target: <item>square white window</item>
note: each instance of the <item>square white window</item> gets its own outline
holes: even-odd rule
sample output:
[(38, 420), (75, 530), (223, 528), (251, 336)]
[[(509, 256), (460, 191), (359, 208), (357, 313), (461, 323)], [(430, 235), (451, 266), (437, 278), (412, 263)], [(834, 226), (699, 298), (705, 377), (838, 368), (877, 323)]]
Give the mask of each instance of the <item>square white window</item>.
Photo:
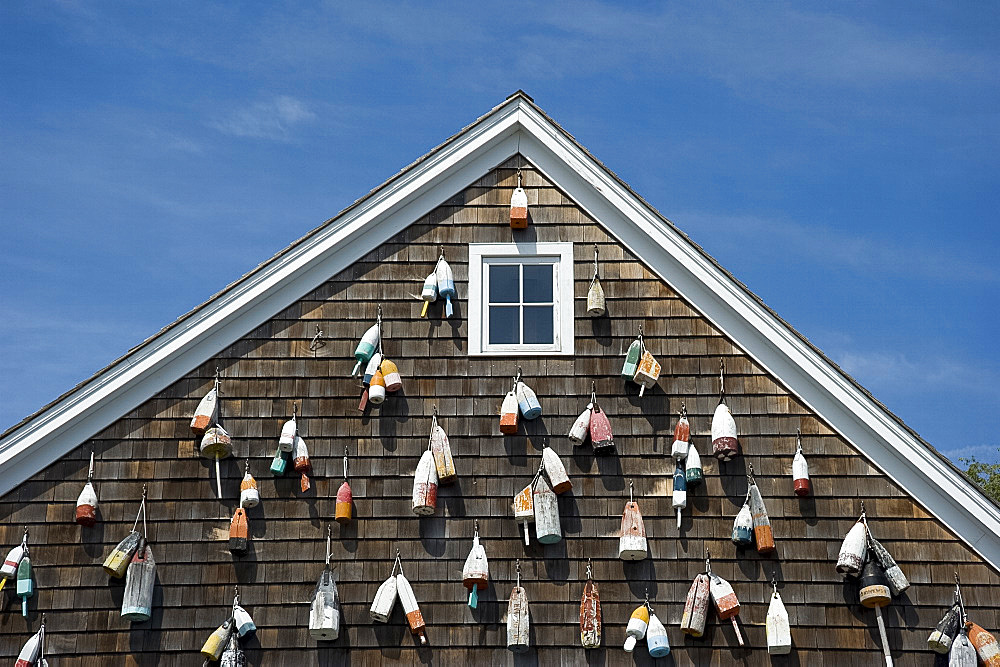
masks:
[(507, 244), (469, 244), (469, 353), (473, 355), (573, 355), (573, 243), (511, 243)]

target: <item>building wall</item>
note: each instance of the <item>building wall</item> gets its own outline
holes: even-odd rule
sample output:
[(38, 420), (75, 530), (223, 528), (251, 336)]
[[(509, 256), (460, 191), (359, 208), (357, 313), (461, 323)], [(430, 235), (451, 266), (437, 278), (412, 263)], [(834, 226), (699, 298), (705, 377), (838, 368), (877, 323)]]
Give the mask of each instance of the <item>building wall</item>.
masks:
[[(779, 664), (838, 665), (879, 661), (875, 618), (833, 568), (841, 541), (865, 502), (873, 534), (893, 553), (914, 586), (885, 611), (891, 647), (902, 664), (930, 664), (925, 639), (951, 601), (954, 571), (960, 572), (970, 617), (991, 631), (1000, 628), (998, 574), (726, 338), (533, 168), (514, 157), (163, 391), (0, 499), (0, 546), (13, 546), (28, 525), (38, 590), (28, 624), (9, 593), (0, 620), (0, 656), (13, 657), (46, 612), (49, 653), (62, 665), (193, 665), (204, 639), (227, 617), (235, 584), (260, 629), (246, 646), (251, 664), (622, 664), (651, 662), (642, 641), (632, 657), (621, 651), (625, 623), (646, 592), (668, 630), (676, 664), (768, 664), (764, 624), (773, 575), (790, 614), (794, 651)], [(513, 238), (575, 242), (576, 353), (573, 358), (467, 358), (467, 243), (512, 241), (507, 204), (521, 162), (533, 223)], [(153, 620), (132, 626), (118, 617), (124, 583), (107, 579), (100, 566), (107, 552), (131, 529), (143, 483), (149, 485), (148, 523), (159, 579)], [(559, 499), (565, 540), (553, 546), (525, 545), (511, 514), (511, 496), (532, 479), (545, 441), (561, 456), (575, 487)], [(349, 453), (356, 520), (344, 529), (334, 523), (333, 560), (339, 579), (344, 622), (340, 640), (325, 646), (307, 638), (308, 601), (323, 566), (326, 526), (332, 519), (345, 445)], [(678, 627), (686, 591), (710, 550), (714, 570), (732, 582), (743, 606), (739, 617), (749, 650), (737, 650), (734, 633), (711, 616), (704, 639), (685, 638)], [(405, 388), (362, 416), (356, 409), (361, 387), (349, 377), (356, 340), (374, 320), (377, 304), (383, 307), (385, 353), (399, 365)], [(441, 490), (437, 515), (420, 519), (409, 511), (412, 475), (426, 443), (435, 404), (453, 449), (460, 481)], [(225, 503), (215, 500), (213, 468), (200, 457), (187, 423), (219, 366), (223, 376), (223, 423), (234, 437), (236, 456), (222, 462)], [(429, 648), (416, 648), (399, 607), (388, 626), (370, 622), (367, 610), (398, 549), (428, 625)], [(690, 413), (694, 445), (701, 451), (707, 483), (692, 492), (679, 533), (671, 506), (672, 428), (682, 401)], [(733, 518), (743, 502), (751, 462), (772, 520), (778, 550), (773, 558), (737, 550), (729, 540)], [(296, 474), (274, 479), (268, 470), (280, 428), (296, 402), (300, 408), (300, 430), (312, 454), (313, 490), (302, 495)], [(564, 435), (588, 399), (592, 380), (615, 430), (616, 454), (595, 458), (589, 445), (574, 448)], [(710, 418), (717, 402), (719, 359), (726, 360), (728, 401), (741, 434), (743, 456), (725, 465), (710, 457)], [(507, 438), (498, 434), (498, 408), (518, 364), (543, 404), (543, 416)], [(619, 379), (622, 355), (640, 327), (663, 368), (659, 385), (642, 399)], [(531, 608), (533, 650), (516, 658), (506, 651), (504, 616), (517, 558)], [(247, 456), (264, 501), (250, 512), (251, 554), (234, 560), (225, 542)], [(459, 296), (454, 318), (443, 320), (439, 302), (420, 320), (420, 286), (436, 260), (439, 244), (454, 269)], [(651, 558), (636, 564), (617, 559), (617, 531), (631, 480), (645, 520)], [(579, 646), (578, 611), (588, 558), (604, 605), (604, 648), (586, 653)], [(476, 611), (468, 609), (461, 571), (477, 518), (493, 578)], [(101, 523), (89, 530), (72, 522), (91, 449), (96, 453)], [(816, 495), (801, 500), (792, 495), (790, 474), (796, 429), (800, 427)], [(594, 243), (598, 244), (609, 315), (595, 320), (585, 314)], [(323, 348), (308, 349), (317, 325), (325, 332)]]

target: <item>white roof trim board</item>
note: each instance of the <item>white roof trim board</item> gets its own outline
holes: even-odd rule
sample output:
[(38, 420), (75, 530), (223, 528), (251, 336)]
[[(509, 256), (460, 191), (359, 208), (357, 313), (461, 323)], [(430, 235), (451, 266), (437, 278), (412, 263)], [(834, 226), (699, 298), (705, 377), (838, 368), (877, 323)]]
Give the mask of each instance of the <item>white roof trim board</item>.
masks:
[(338, 215), (203, 305), (0, 438), (0, 494), (6, 493), (148, 399), (478, 179), (519, 151), (625, 246), (834, 429), (994, 567), (1000, 571), (1000, 508), (761, 302), (682, 233), (635, 194), (519, 91), (492, 111)]

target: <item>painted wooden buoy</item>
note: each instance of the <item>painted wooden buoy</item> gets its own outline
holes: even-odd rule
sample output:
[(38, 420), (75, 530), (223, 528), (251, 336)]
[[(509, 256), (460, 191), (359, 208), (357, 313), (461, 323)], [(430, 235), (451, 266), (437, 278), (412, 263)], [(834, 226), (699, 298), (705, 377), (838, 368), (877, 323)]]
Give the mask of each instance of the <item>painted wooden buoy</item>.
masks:
[(590, 421), (591, 420), (593, 405), (592, 403), (588, 403), (587, 407), (578, 417), (571, 428), (568, 434), (569, 440), (575, 445), (582, 445), (588, 437)]
[(728, 407), (724, 402), (720, 402), (716, 407), (711, 426), (714, 456), (722, 461), (729, 461), (738, 453), (738, 441), (735, 421)]
[(500, 432), (503, 434), (516, 434), (518, 429), (518, 423), (519, 409), (517, 397), (514, 388), (505, 395), (502, 403), (500, 413)]
[(293, 416), (283, 424), (279, 438), (279, 447), (282, 452), (290, 453), (294, 451), (295, 440), (298, 430), (296, 411), (297, 411), (297, 405), (293, 403)]
[(527, 384), (522, 381), (518, 380), (516, 384), (516, 394), (518, 402), (518, 408), (522, 416), (528, 420), (532, 420), (536, 418), (540, 415), (542, 410), (538, 399), (535, 393)]
[(758, 553), (769, 553), (775, 550), (773, 532), (762, 496), (753, 475), (753, 467), (752, 462), (749, 466), (749, 501), (753, 522), (755, 543)]
[(363, 364), (366, 364), (380, 347), (380, 341), (381, 309), (379, 306), (379, 316), (376, 323), (369, 328), (363, 335), (354, 353), (356, 364), (351, 374), (352, 377), (357, 375), (361, 369)]
[(910, 585), (904, 574), (895, 560), (882, 544), (869, 535), (869, 549), (884, 570), (891, 592), (893, 596), (898, 596), (906, 590)]
[(447, 485), (456, 481), (457, 475), (448, 437), (444, 429), (439, 424), (437, 418), (437, 410), (435, 406), (432, 416), (430, 439), (430, 447), (433, 457), (440, 485)]
[(941, 654), (945, 654), (949, 653), (950, 649), (962, 626), (962, 615), (960, 606), (957, 599), (954, 604), (949, 608), (936, 625), (935, 629), (931, 632), (927, 643), (929, 648), (935, 652)]
[(640, 389), (639, 396), (642, 397), (646, 389), (654, 386), (659, 378), (661, 366), (648, 350), (644, 351), (633, 377), (633, 382), (640, 385)]
[(201, 400), (198, 405), (190, 423), (190, 428), (195, 436), (202, 436), (209, 427), (217, 421), (217, 404), (219, 389), (219, 380), (217, 371), (215, 383), (213, 387)]
[[(44, 621), (38, 632), (32, 635), (22, 647), (15, 663), (15, 667), (41, 667), (39, 658), (40, 659), (42, 655), (42, 647), (44, 636)], [(45, 662), (43, 657), (40, 662)]]
[(463, 567), (462, 576), (463, 586), (469, 591), (468, 604), (470, 608), (475, 609), (478, 605), (478, 591), (487, 587), (489, 575), (488, 563), (484, 547), (479, 541), (478, 520), (476, 520), (472, 547)]
[(642, 340), (641, 327), (640, 328), (640, 333), (638, 338), (631, 343), (626, 353), (621, 374), (622, 379), (628, 381), (633, 381), (644, 348)]
[[(968, 627), (963, 627), (957, 635), (949, 651), (949, 658), (948, 667), (978, 667), (978, 659), (976, 651), (971, 642), (968, 636)], [(972, 625), (968, 623), (965, 625)]]
[(246, 667), (247, 663), (246, 657), (239, 645), (235, 633), (230, 636), (228, 644), (220, 659), (220, 667)]
[(418, 637), (421, 645), (425, 645), (428, 643), (426, 635), (426, 624), (410, 584), (404, 575), (400, 564), (400, 572), (396, 575), (397, 583), (397, 589), (399, 597), (411, 634)]
[(452, 299), (457, 297), (457, 293), (454, 282), (452, 269), (442, 255), (439, 260), (436, 269), (436, 277), (440, 296), (445, 299), (445, 316), (450, 318), (453, 314), (453, 306)]
[(772, 582), (774, 588), (770, 601), (766, 618), (766, 633), (768, 653), (772, 655), (784, 655), (791, 652), (791, 640), (789, 618), (782, 600), (777, 590), (776, 583)]
[(386, 623), (391, 615), (398, 596), (397, 588), (396, 567), (400, 564), (398, 551), (390, 575), (380, 586), (376, 594), (369, 611), (370, 616), (374, 621)]
[(512, 589), (509, 601), (506, 620), (507, 630), (507, 649), (514, 653), (525, 653), (530, 647), (530, 620), (528, 602), (525, 589), (520, 584), (520, 569), (519, 560), (516, 560), (517, 580), (516, 586)]
[(21, 598), (22, 608), (22, 617), (28, 618), (28, 600), (35, 595), (35, 585), (34, 581), (30, 555), (26, 553), (19, 563), (16, 578), (16, 595)]
[(289, 456), (287, 452), (283, 452), (279, 446), (276, 450), (269, 469), (272, 474), (276, 476), (282, 476), (286, 470)]
[(381, 370), (376, 370), (373, 376), (371, 383), (367, 389), (368, 401), (374, 405), (381, 405), (384, 401), (386, 397), (386, 387), (384, 378), (382, 374)]
[(859, 519), (847, 534), (841, 546), (836, 567), (837, 572), (854, 576), (859, 574), (867, 556), (867, 532), (864, 522)]
[(707, 558), (706, 568), (710, 583), (709, 589), (712, 600), (715, 606), (720, 620), (730, 620), (740, 646), (744, 646), (744, 641), (737, 622), (736, 618), (740, 610), (740, 603), (730, 583), (711, 571), (709, 562)]
[(0, 589), (5, 585), (7, 580), (11, 578), (15, 578), (18, 566), (20, 562), (25, 556), (28, 550), (26, 542), (27, 536), (27, 531), (25, 531), (24, 541), (19, 545), (11, 549), (6, 556), (0, 571)]
[(233, 620), (231, 616), (211, 634), (204, 644), (201, 650), (201, 654), (209, 661), (216, 661), (220, 659), (222, 653), (229, 642), (230, 637), (233, 631)]
[(671, 450), (671, 454), (674, 459), (678, 461), (683, 461), (687, 458), (690, 447), (690, 423), (687, 415), (686, 406), (682, 403), (681, 409), (674, 432), (674, 439)]
[(793, 484), (793, 490), (796, 495), (802, 497), (808, 496), (810, 492), (810, 481), (807, 461), (803, 453), (800, 432), (797, 428), (797, 434), (796, 451), (793, 460), (792, 468)]
[(602, 618), (599, 594), (596, 583), (592, 579), (592, 571), (590, 562), (588, 559), (587, 572), (587, 580), (581, 597), (580, 612), (580, 631), (581, 643), (584, 649), (592, 649), (599, 648), (601, 644), (602, 624)]
[(411, 507), (412, 511), (419, 516), (428, 516), (433, 515), (436, 509), (436, 504), (439, 480), (431, 451), (429, 449), (424, 451), (418, 463), (414, 476)]
[(88, 475), (88, 480), (78, 498), (76, 509), (76, 523), (87, 527), (91, 527), (95, 525), (97, 521), (96, 511), (98, 503), (97, 494), (92, 482), (95, 470), (94, 457), (94, 453), (92, 450), (90, 458), (90, 463)]
[(649, 622), (649, 609), (645, 603), (635, 609), (632, 613), (626, 627), (626, 638), (623, 647), (627, 653), (632, 653), (637, 642), (645, 637)]
[(614, 449), (614, 444), (613, 435), (610, 423), (606, 413), (597, 402), (595, 393), (592, 389), (592, 402), (593, 406), (589, 427), (589, 435), (594, 452), (599, 454), (609, 452)]
[(675, 462), (675, 470), (673, 476), (672, 505), (676, 513), (677, 529), (680, 530), (682, 523), (682, 511), (687, 505), (687, 487), (685, 471), (682, 462)]
[(741, 548), (747, 548), (753, 545), (753, 520), (748, 497), (734, 520), (731, 539), (734, 544)]
[(346, 444), (343, 460), (344, 481), (338, 490), (336, 498), (335, 511), (335, 520), (339, 525), (348, 525), (352, 519), (353, 496), (351, 488), (348, 481), (348, 452)]
[(235, 510), (231, 523), (228, 546), (231, 553), (240, 556), (246, 554), (249, 546), (249, 539), (248, 524), (245, 510), (241, 506)]
[(523, 229), (527, 228), (528, 222), (528, 204), (526, 192), (521, 186), (521, 173), (518, 169), (517, 178), (517, 185), (512, 194), (510, 202), (510, 227), (513, 229)]
[(331, 569), (330, 563), (331, 555), (332, 526), (327, 525), (326, 555), (324, 568), (315, 588), (311, 604), (309, 618), (309, 634), (311, 638), (323, 641), (335, 641), (339, 635), (341, 613), (339, 595), (335, 573)]
[(437, 300), (438, 292), (438, 288), (436, 274), (436, 267), (426, 278), (423, 285), (421, 296), (423, 303), (421, 310), (420, 317), (424, 319), (427, 315), (428, 306)]
[(559, 542), (562, 538), (561, 527), (557, 497), (545, 479), (544, 473), (536, 477), (533, 493), (533, 506), (535, 519), (536, 537), (541, 544), (553, 544)]
[(654, 658), (664, 657), (670, 654), (670, 647), (666, 630), (662, 623), (655, 614), (651, 612), (646, 636), (648, 649), (650, 656)]
[(401, 390), (402, 386), (401, 377), (396, 364), (387, 358), (383, 358), (380, 368), (385, 384), (385, 391), (391, 393)]
[(708, 575), (703, 573), (696, 576), (690, 588), (686, 598), (680, 626), (683, 633), (699, 638), (704, 634), (708, 611), (710, 595), (710, 580)]
[(241, 491), (240, 496), (240, 506), (246, 509), (256, 507), (260, 502), (260, 495), (256, 480), (249, 471), (249, 459), (247, 459), (245, 466), (245, 474), (240, 486)]
[(217, 424), (207, 430), (202, 438), (200, 446), (200, 455), (206, 458), (214, 460), (217, 483), (217, 490), (218, 498), (222, 499), (220, 460), (233, 454), (233, 446), (231, 436), (222, 426)]
[(238, 593), (234, 601), (233, 612), (235, 631), (241, 637), (245, 637), (255, 632), (257, 628), (251, 616), (247, 610), (239, 604)]
[[(630, 498), (623, 511), (619, 544), (619, 558), (628, 561), (636, 561), (645, 559), (648, 554), (648, 547), (646, 534), (642, 517), (638, 503)], [(631, 481), (630, 483), (630, 496), (631, 494)]]
[(881, 608), (887, 606), (891, 600), (891, 594), (885, 574), (877, 560), (870, 555), (861, 571), (859, 596), (861, 604), (866, 607), (874, 609), (881, 639), (883, 652), (888, 667), (892, 667), (892, 660), (888, 640)]
[(572, 483), (568, 475), (562, 462), (554, 450), (545, 443), (542, 450), (542, 457), (545, 473), (547, 474), (552, 486), (552, 490), (557, 494), (561, 494), (572, 489)]
[(307, 446), (303, 438), (297, 434), (295, 442), (295, 448), (293, 462), (293, 469), (300, 474), (300, 488), (303, 493), (307, 492), (311, 488), (311, 484), (309, 476), (311, 472), (311, 463)]
[(513, 509), (515, 521), (522, 523), (524, 528), (525, 541), (525, 545), (529, 545), (529, 523), (534, 523), (533, 486), (533, 482), (517, 493), (514, 497), (513, 502)]
[(366, 366), (363, 377), (362, 382), (366, 387), (371, 384), (372, 378), (377, 371), (379, 371), (383, 360), (383, 356), (380, 352), (376, 351), (369, 360)]
[(121, 617), (133, 622), (144, 622), (150, 619), (152, 612), (152, 605), (156, 574), (156, 565), (150, 546), (144, 538), (128, 566), (121, 610)]
[(110, 577), (121, 578), (125, 575), (132, 558), (138, 549), (142, 538), (137, 529), (140, 517), (142, 517), (145, 531), (145, 514), (146, 488), (144, 484), (140, 507), (131, 533), (119, 542), (104, 561), (103, 568)]
[(703, 471), (699, 453), (695, 446), (691, 444), (688, 449), (688, 454), (685, 463), (685, 474), (686, 482), (688, 487), (695, 487), (702, 483), (703, 479)]
[(978, 655), (982, 665), (985, 667), (1000, 667), (1000, 646), (993, 635), (980, 626), (974, 623), (970, 623), (968, 633), (969, 638)]
[(587, 304), (588, 314), (593, 317), (599, 317), (605, 314), (606, 310), (606, 303), (605, 294), (601, 284), (599, 275), (598, 252), (598, 246), (594, 243), (594, 273), (587, 296)]

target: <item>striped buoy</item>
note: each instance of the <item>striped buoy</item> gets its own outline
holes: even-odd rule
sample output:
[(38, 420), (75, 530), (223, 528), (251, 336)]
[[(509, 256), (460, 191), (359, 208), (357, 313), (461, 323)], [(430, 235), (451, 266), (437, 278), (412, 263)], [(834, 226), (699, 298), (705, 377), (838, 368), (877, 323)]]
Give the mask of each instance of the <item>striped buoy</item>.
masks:
[(81, 525), (88, 527), (92, 527), (96, 524), (97, 520), (96, 512), (98, 501), (96, 492), (92, 482), (95, 470), (94, 456), (94, 452), (91, 451), (88, 475), (88, 480), (78, 498), (76, 509), (76, 522)]
[(534, 480), (531, 483), (514, 496), (513, 503), (514, 520), (520, 522), (524, 525), (525, 545), (529, 545), (529, 529), (528, 524), (534, 522), (533, 488)]
[(803, 453), (801, 439), (801, 434), (799, 429), (797, 429), (796, 444), (796, 451), (793, 460), (792, 468), (793, 478), (793, 488), (795, 495), (802, 497), (808, 496), (810, 492), (810, 481), (807, 461)]
[(233, 631), (233, 619), (231, 616), (211, 634), (204, 644), (201, 650), (201, 654), (209, 661), (215, 661), (220, 660), (222, 653), (229, 642), (230, 637)]
[(15, 663), (15, 667), (32, 667), (36, 666), (41, 667), (45, 664), (44, 655), (44, 639), (45, 621), (44, 616), (38, 632), (32, 635), (22, 647)]
[(542, 457), (545, 473), (547, 474), (552, 486), (552, 490), (557, 494), (561, 494), (572, 489), (572, 483), (559, 457), (547, 442), (543, 442)]
[(735, 518), (732, 533), (731, 540), (737, 547), (746, 548), (752, 546), (753, 542), (753, 518), (751, 513), (748, 493), (745, 502)]
[(452, 270), (442, 253), (439, 259), (436, 269), (436, 279), (440, 296), (445, 298), (445, 316), (450, 318), (453, 314), (453, 306), (452, 299), (457, 297)]
[(589, 435), (594, 452), (597, 454), (609, 452), (614, 449), (614, 442), (610, 422), (605, 411), (601, 407), (598, 403), (596, 397), (596, 383), (592, 383), (592, 391), (591, 404), (593, 405), (589, 428)]
[(682, 403), (677, 423), (675, 427), (674, 436), (674, 440), (671, 451), (672, 457), (678, 461), (683, 461), (687, 458), (690, 447), (690, 425), (687, 414), (686, 405)]
[(399, 391), (402, 387), (401, 377), (396, 364), (387, 358), (383, 358), (379, 369), (383, 377), (385, 384), (385, 391), (391, 393)]
[(720, 397), (711, 424), (713, 451), (715, 456), (722, 461), (730, 461), (738, 452), (739, 448), (736, 424), (728, 407), (725, 402), (724, 377), (724, 361), (720, 361)]
[(247, 553), (249, 545), (249, 539), (248, 524), (245, 510), (241, 506), (235, 510), (231, 523), (228, 543), (230, 552), (237, 556), (241, 556)]
[(421, 296), (423, 303), (421, 310), (420, 317), (424, 319), (427, 315), (428, 306), (437, 300), (438, 292), (438, 286), (435, 268), (426, 278), (423, 285)]
[(507, 649), (514, 653), (525, 653), (530, 647), (530, 621), (527, 596), (525, 590), (520, 584), (520, 569), (519, 558), (516, 563), (517, 580), (516, 585), (512, 590), (509, 600), (507, 616)]
[(308, 449), (304, 440), (300, 435), (296, 435), (293, 465), (295, 472), (300, 473), (300, 488), (303, 493), (307, 492), (311, 488), (311, 484), (309, 476), (311, 472), (311, 464)]
[(588, 403), (587, 407), (578, 417), (571, 428), (568, 434), (569, 440), (575, 445), (582, 445), (588, 436), (593, 407), (593, 403)]
[(703, 479), (703, 471), (699, 453), (695, 446), (692, 443), (688, 449), (688, 454), (685, 463), (685, 474), (686, 482), (688, 487), (695, 487), (702, 483)]
[(377, 591), (369, 611), (371, 619), (378, 622), (386, 623), (391, 615), (398, 596), (397, 589), (396, 568), (400, 563), (398, 550), (397, 552), (389, 578), (382, 583)]
[(340, 602), (335, 573), (330, 568), (332, 527), (328, 524), (325, 565), (314, 591), (309, 614), (309, 636), (320, 641), (333, 641), (338, 638), (340, 627)]
[(770, 601), (766, 618), (766, 632), (768, 653), (772, 655), (784, 655), (790, 653), (791, 647), (790, 625), (788, 615), (782, 600), (777, 590), (776, 581), (772, 578), (773, 591)]
[(978, 625), (974, 623), (969, 623), (968, 636), (978, 655), (981, 662), (984, 667), (1000, 667), (1000, 646), (994, 636)]
[(754, 476), (753, 464), (750, 462), (748, 477), (748, 494), (754, 529), (754, 537), (758, 553), (768, 553), (775, 550), (775, 545), (772, 528), (769, 519), (759, 488), (756, 483)]
[(632, 652), (638, 640), (643, 639), (646, 635), (649, 622), (649, 609), (646, 602), (635, 609), (631, 615), (626, 628), (626, 637), (623, 648), (628, 653)]
[(217, 367), (216, 375), (213, 387), (201, 400), (198, 405), (190, 423), (190, 428), (195, 436), (202, 436), (209, 427), (217, 421), (216, 411), (219, 392), (219, 371)]
[(642, 357), (641, 357), (632, 381), (641, 386), (639, 396), (642, 397), (646, 389), (654, 386), (659, 378), (661, 366), (648, 350), (644, 350)]
[(883, 617), (880, 608), (887, 606), (891, 600), (891, 594), (885, 574), (877, 560), (870, 555), (861, 572), (859, 595), (860, 601), (863, 606), (874, 609), (881, 639), (883, 652), (887, 666), (892, 667), (892, 659)]
[(640, 324), (637, 340), (633, 341), (626, 352), (625, 359), (621, 373), (622, 380), (633, 381), (640, 359), (645, 348), (642, 339), (642, 328)]
[(601, 607), (597, 585), (592, 579), (592, 571), (590, 559), (588, 559), (587, 570), (587, 579), (581, 599), (580, 612), (580, 630), (581, 642), (584, 649), (590, 649), (599, 648), (601, 643), (602, 623)]
[(737, 622), (736, 618), (740, 610), (740, 604), (732, 587), (727, 581), (711, 571), (710, 566), (710, 559), (706, 559), (706, 570), (709, 577), (709, 592), (718, 614), (720, 620), (730, 620), (740, 646), (744, 646), (744, 641)]
[(438, 476), (431, 451), (427, 448), (422, 455), (418, 463), (414, 476), (411, 506), (412, 511), (419, 516), (428, 516), (433, 515), (436, 509), (436, 505), (438, 486)]
[(381, 306), (378, 306), (378, 312), (376, 324), (372, 325), (363, 335), (354, 353), (356, 364), (352, 371), (351, 376), (357, 376), (363, 365), (366, 364), (380, 347), (381, 343)]
[(457, 478), (457, 474), (448, 437), (444, 429), (439, 424), (437, 418), (437, 406), (434, 405), (432, 417), (430, 438), (430, 449), (433, 454), (439, 485), (447, 485), (453, 483)]
[(696, 575), (687, 595), (680, 625), (682, 632), (696, 638), (701, 637), (704, 633), (709, 605), (710, 591), (710, 580), (707, 574)]
[(682, 523), (682, 511), (687, 505), (687, 487), (685, 471), (682, 462), (675, 462), (675, 470), (673, 476), (672, 505), (676, 512), (677, 524), (677, 529), (680, 530)]
[(533, 506), (537, 539), (542, 544), (553, 544), (559, 542), (562, 538), (561, 527), (557, 497), (545, 479), (545, 474), (537, 474), (533, 490)]
[(882, 544), (872, 537), (869, 529), (869, 548), (883, 569), (887, 578), (892, 596), (898, 596), (906, 590), (910, 585), (904, 574), (895, 560)]
[(867, 532), (864, 520), (865, 515), (862, 502), (862, 515), (847, 534), (841, 546), (836, 567), (837, 572), (854, 576), (859, 574), (867, 556)]
[(645, 559), (648, 554), (647, 538), (642, 517), (638, 503), (633, 500), (633, 485), (630, 480), (630, 500), (625, 506), (622, 517), (619, 547), (619, 558), (623, 560), (636, 561)]
[(418, 637), (421, 645), (425, 645), (428, 643), (426, 635), (426, 624), (410, 584), (403, 573), (401, 563), (400, 564), (400, 570), (396, 577), (398, 594), (411, 634)]
[[(133, 528), (130, 534), (121, 540), (104, 561), (103, 566), (106, 573), (111, 577), (120, 579), (125, 575), (132, 558), (138, 549), (145, 532), (145, 519), (146, 485), (143, 485), (142, 498)], [(140, 517), (143, 517), (144, 529), (142, 537), (137, 530)]]
[(596, 243), (594, 245), (594, 273), (587, 296), (587, 303), (588, 315), (595, 317), (599, 317), (605, 314), (606, 310), (606, 300), (599, 276), (598, 251), (598, 247)]
[(249, 471), (249, 458), (247, 458), (245, 465), (245, 474), (240, 486), (241, 491), (240, 496), (240, 506), (246, 509), (256, 507), (260, 502), (260, 495), (256, 480)]
[(28, 529), (26, 527), (20, 544), (11, 549), (6, 556), (3, 563), (0, 567), (0, 591), (9, 578), (15, 577), (20, 561), (24, 558), (28, 551), (27, 541), (28, 535)]
[(339, 525), (348, 525), (352, 519), (353, 494), (348, 481), (348, 452), (346, 444), (343, 460), (344, 481), (338, 490), (336, 498), (335, 513), (335, 520)]
[(21, 598), (22, 606), (22, 616), (28, 619), (28, 600), (35, 595), (35, 587), (30, 555), (26, 552), (18, 566), (16, 578), (16, 595)]
[(518, 423), (519, 409), (515, 386), (506, 395), (503, 400), (500, 411), (500, 432), (503, 434), (516, 434), (518, 429)]
[(523, 229), (527, 228), (528, 222), (528, 204), (526, 192), (521, 185), (521, 172), (518, 168), (517, 177), (517, 186), (512, 194), (510, 202), (510, 227), (513, 229)]
[(156, 575), (156, 564), (150, 547), (144, 538), (143, 538), (127, 569), (126, 580), (121, 610), (121, 617), (133, 622), (145, 622), (151, 618), (153, 597)]
[(464, 565), (462, 573), (463, 585), (469, 591), (468, 606), (474, 610), (478, 605), (478, 590), (487, 588), (489, 574), (488, 563), (484, 547), (479, 540), (478, 520), (476, 520), (472, 547)]
[(670, 654), (670, 646), (665, 628), (662, 623), (651, 610), (647, 632), (647, 644), (650, 656), (654, 658), (664, 657)]

